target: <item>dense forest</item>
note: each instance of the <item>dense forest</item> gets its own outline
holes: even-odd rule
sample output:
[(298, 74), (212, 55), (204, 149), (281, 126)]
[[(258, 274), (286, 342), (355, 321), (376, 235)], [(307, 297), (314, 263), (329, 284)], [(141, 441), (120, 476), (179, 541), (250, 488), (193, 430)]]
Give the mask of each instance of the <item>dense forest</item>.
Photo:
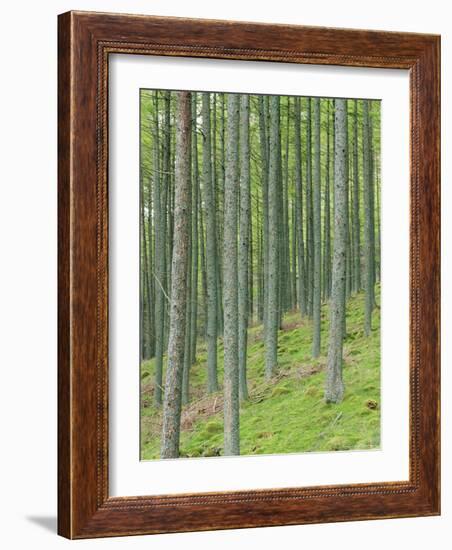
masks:
[[(140, 172), (141, 267), (140, 278), (142, 458), (167, 458), (252, 453), (371, 447), (379, 443), (379, 317), (380, 239), (380, 101), (365, 100), (142, 90)], [(271, 427), (282, 422), (296, 430), (308, 421), (312, 413), (312, 421), (306, 433), (318, 430), (313, 442), (297, 445), (284, 430)], [(342, 428), (350, 437), (325, 447), (326, 428), (335, 439)], [(252, 430), (253, 416), (269, 428)], [(346, 403), (348, 397), (360, 408), (359, 412)], [(258, 443), (259, 438), (271, 440), (267, 445)], [(323, 419), (316, 419), (314, 408)]]

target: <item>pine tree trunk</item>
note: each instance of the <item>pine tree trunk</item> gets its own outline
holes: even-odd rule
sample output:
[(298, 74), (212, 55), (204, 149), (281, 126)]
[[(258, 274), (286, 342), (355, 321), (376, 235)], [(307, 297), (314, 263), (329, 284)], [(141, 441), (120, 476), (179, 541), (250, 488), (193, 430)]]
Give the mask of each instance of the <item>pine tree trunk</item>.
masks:
[(240, 221), (240, 228), (238, 262), (238, 276), (239, 288), (238, 297), (239, 319), (238, 348), (239, 368), (239, 383), (240, 397), (243, 401), (248, 399), (247, 380), (247, 340), (249, 305), (248, 276), (250, 233), (250, 170), (249, 161), (250, 157), (249, 142), (249, 95), (243, 94), (240, 98)]
[(297, 245), (298, 281), (298, 293), (300, 312), (303, 317), (307, 315), (306, 290), (306, 279), (305, 254), (303, 224), (303, 203), (302, 180), (301, 145), (300, 102), (300, 98), (295, 97), (295, 133), (294, 137), (295, 141), (295, 171), (296, 215)]
[(152, 325), (151, 316), (151, 311), (152, 307), (151, 300), (151, 291), (149, 271), (149, 265), (148, 252), (149, 248), (146, 236), (146, 230), (144, 206), (144, 190), (142, 187), (142, 192), (140, 200), (141, 206), (141, 228), (143, 257), (142, 262), (142, 281), (144, 293), (144, 303), (146, 307), (145, 311), (147, 319), (146, 332), (144, 322), (142, 324), (142, 333), (145, 343), (145, 358), (148, 359), (151, 355), (151, 330)]
[(298, 299), (297, 284), (297, 239), (296, 216), (297, 218), (295, 202), (292, 197), (290, 208), (291, 222), (291, 272), (292, 294), (292, 310), (294, 310), (297, 306), (299, 298)]
[(324, 299), (329, 300), (331, 293), (331, 224), (330, 177), (330, 100), (327, 100), (327, 137), (326, 160), (325, 194), (324, 205), (324, 242), (325, 246), (324, 261)]
[[(375, 288), (376, 276), (375, 257), (376, 253), (375, 248), (375, 180), (374, 153), (373, 126), (373, 121), (371, 116), (369, 116), (369, 129), (370, 163), (370, 174), (369, 178), (370, 184), (370, 228), (371, 250), (371, 264), (372, 280), (371, 293), (372, 311), (376, 305), (375, 298)], [(369, 115), (371, 115), (372, 109), (372, 101), (369, 99)]]
[(314, 261), (313, 255), (314, 251), (313, 230), (313, 213), (312, 190), (312, 157), (311, 110), (311, 98), (307, 98), (306, 140), (306, 235), (307, 243), (306, 266), (307, 275), (306, 279), (307, 295), (307, 304), (308, 316), (312, 318), (313, 312), (313, 283)]
[(198, 195), (199, 223), (199, 242), (200, 254), (201, 276), (202, 282), (203, 304), (204, 332), (204, 336), (207, 337), (208, 300), (207, 293), (207, 277), (205, 243), (205, 234), (203, 218), (203, 210), (201, 196), (201, 192)]
[(281, 245), (280, 250), (282, 251), (281, 264), (281, 271), (282, 293), (281, 316), (286, 311), (291, 308), (292, 297), (291, 296), (290, 273), (290, 249), (289, 245), (290, 241), (289, 224), (289, 136), (290, 97), (286, 97), (286, 122), (285, 143), (284, 166), (284, 172), (281, 179), (282, 187), (283, 222), (281, 229)]
[(365, 321), (364, 330), (366, 335), (369, 335), (371, 331), (371, 321), (373, 306), (373, 296), (372, 245), (372, 235), (371, 196), (371, 178), (370, 155), (371, 153), (369, 139), (369, 109), (368, 100), (363, 100), (363, 194), (364, 216), (364, 255), (365, 279), (364, 283), (365, 287)]
[(344, 304), (343, 329), (343, 338), (345, 338), (347, 333), (346, 312), (346, 307), (347, 301), (350, 295), (350, 268), (351, 264), (350, 259), (350, 249), (349, 204), (349, 147), (348, 124), (348, 102), (347, 99), (345, 103), (346, 109), (345, 140), (345, 155), (346, 159), (345, 164), (345, 183), (346, 187), (344, 216), (345, 222), (346, 250), (345, 262), (346, 264), (345, 289), (343, 297)]
[(354, 252), (353, 256), (354, 260), (355, 282), (355, 292), (359, 292), (361, 289), (361, 245), (360, 236), (361, 232), (360, 225), (360, 203), (358, 149), (358, 101), (354, 100), (354, 139), (353, 162), (353, 220), (354, 242)]
[(344, 386), (342, 378), (343, 347), (343, 332), (345, 311), (344, 293), (345, 295), (346, 227), (345, 213), (346, 203), (346, 177), (347, 173), (346, 136), (347, 113), (346, 100), (335, 99), (335, 141), (334, 164), (334, 235), (332, 281), (332, 294), (330, 304), (330, 321), (328, 358), (325, 391), (325, 401), (337, 403), (342, 400), (344, 392)]
[(263, 236), (262, 250), (263, 260), (263, 323), (265, 328), (267, 325), (266, 317), (268, 309), (267, 303), (268, 299), (268, 245), (269, 241), (268, 208), (268, 154), (267, 150), (268, 146), (267, 131), (267, 110), (266, 103), (268, 103), (268, 98), (261, 95), (259, 97), (259, 121), (260, 141), (261, 163), (262, 206), (263, 218), (263, 228), (262, 232)]
[(380, 220), (381, 216), (380, 209), (380, 174), (378, 168), (380, 166), (379, 159), (377, 152), (375, 152), (375, 165), (377, 168), (375, 171), (375, 179), (376, 215), (377, 217), (376, 220), (376, 271), (375, 278), (376, 276), (376, 281), (380, 281), (381, 275), (381, 233)]
[(188, 244), (187, 277), (186, 275), (186, 294), (187, 298), (186, 303), (186, 321), (185, 332), (184, 355), (183, 375), (182, 384), (182, 405), (185, 405), (189, 403), (189, 381), (191, 362), (191, 315), (192, 305), (191, 301), (192, 281), (192, 241), (191, 237), (192, 227), (192, 214), (193, 208), (192, 204), (191, 187), (190, 192), (189, 201), (187, 205), (189, 213), (188, 230), (189, 235)]
[(213, 93), (213, 103), (211, 113), (212, 124), (211, 125), (211, 147), (212, 169), (212, 184), (213, 198), (215, 207), (216, 247), (216, 260), (215, 264), (216, 268), (217, 322), (217, 336), (223, 334), (223, 321), (222, 298), (222, 279), (221, 275), (222, 257), (222, 246), (221, 223), (219, 223), (219, 216), (221, 196), (219, 181), (217, 177), (217, 100), (217, 94)]
[(164, 332), (165, 322), (164, 318), (165, 308), (165, 294), (164, 285), (166, 264), (165, 251), (165, 235), (166, 231), (164, 227), (166, 223), (163, 211), (166, 205), (161, 196), (160, 167), (159, 121), (158, 116), (159, 104), (158, 92), (155, 92), (154, 97), (153, 145), (153, 178), (155, 238), (155, 270), (154, 277), (156, 282), (155, 289), (155, 337), (156, 341), (155, 364), (155, 377), (154, 400), (156, 405), (160, 406), (162, 402), (163, 364), (164, 338)]
[(313, 240), (314, 244), (313, 257), (313, 332), (312, 355), (315, 359), (320, 353), (321, 304), (321, 212), (320, 197), (321, 193), (320, 154), (320, 98), (313, 98), (313, 105), (314, 133), (313, 139), (314, 145), (313, 188)]
[(186, 321), (186, 284), (188, 261), (189, 229), (189, 222), (190, 212), (187, 206), (190, 202), (190, 148), (191, 98), (189, 92), (176, 92), (176, 149), (175, 182), (174, 240), (172, 264), (170, 318), (168, 356), (163, 413), (163, 421), (161, 451), (161, 458), (177, 458), (179, 454), (180, 425), (181, 407), (181, 388), (183, 368)]
[[(162, 154), (161, 175), (162, 185), (161, 189), (162, 219), (162, 234), (164, 261), (164, 271), (162, 281), (163, 288), (166, 295), (169, 295), (169, 290), (171, 287), (171, 265), (173, 249), (174, 207), (174, 191), (173, 178), (171, 177), (172, 167), (172, 160), (175, 156), (171, 154), (171, 94), (168, 90), (163, 92), (163, 108), (162, 143)], [(169, 302), (165, 296), (164, 305), (164, 348), (167, 348), (169, 333)]]
[(278, 229), (279, 223), (278, 208), (279, 200), (278, 196), (279, 154), (278, 148), (280, 144), (279, 133), (280, 120), (279, 115), (279, 96), (270, 96), (270, 103), (269, 169), (268, 188), (268, 279), (267, 320), (265, 333), (265, 373), (267, 379), (271, 378), (277, 369), (277, 346), (279, 321), (278, 300), (278, 255), (279, 233)]
[(198, 314), (198, 265), (199, 261), (198, 232), (199, 177), (198, 164), (197, 129), (197, 96), (194, 91), (192, 94), (192, 142), (192, 206), (193, 210), (192, 215), (192, 277), (191, 300), (191, 342), (190, 346), (191, 350), (191, 364), (194, 364), (196, 360), (198, 328), (197, 330)]
[(225, 184), (224, 195), (224, 260), (223, 264), (224, 274), (223, 278), (224, 326), (224, 455), (239, 455), (239, 383), (238, 360), (238, 291), (237, 268), (237, 204), (239, 183), (238, 164), (239, 118), (239, 96), (235, 94), (227, 94), (227, 131)]
[(211, 136), (210, 113), (210, 93), (202, 93), (202, 120), (203, 142), (203, 185), (205, 208), (206, 232), (206, 258), (207, 280), (207, 345), (208, 393), (218, 391), (217, 366), (217, 270), (216, 231), (216, 218), (211, 166)]

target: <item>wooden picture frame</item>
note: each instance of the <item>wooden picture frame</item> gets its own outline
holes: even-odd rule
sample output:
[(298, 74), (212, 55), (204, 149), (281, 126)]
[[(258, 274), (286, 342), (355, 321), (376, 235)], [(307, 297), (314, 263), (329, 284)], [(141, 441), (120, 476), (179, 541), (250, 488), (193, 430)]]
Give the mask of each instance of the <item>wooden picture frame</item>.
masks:
[[(59, 16), (58, 67), (58, 207), (59, 211), (58, 276), (59, 307), (58, 324), (58, 531), (63, 537), (78, 538), (251, 527), (433, 515), (440, 514), (440, 235), (440, 37), (432, 35), (233, 22), (82, 12), (69, 12)], [(408, 69), (410, 74), (411, 140), (410, 159), (410, 472), (409, 481), (279, 489), (139, 497), (110, 497), (108, 490), (108, 80), (108, 60), (111, 53), (251, 60), (311, 64)]]

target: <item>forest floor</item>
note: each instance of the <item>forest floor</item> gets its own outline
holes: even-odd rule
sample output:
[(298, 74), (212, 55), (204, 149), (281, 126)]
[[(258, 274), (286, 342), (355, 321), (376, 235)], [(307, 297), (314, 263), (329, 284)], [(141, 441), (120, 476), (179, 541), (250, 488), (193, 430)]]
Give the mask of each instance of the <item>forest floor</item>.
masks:
[[(369, 337), (364, 336), (364, 295), (360, 293), (350, 298), (347, 305), (347, 335), (344, 342), (344, 370), (345, 396), (341, 404), (326, 404), (323, 397), (328, 338), (328, 305), (322, 305), (322, 344), (320, 357), (314, 360), (311, 356), (312, 336), (312, 321), (301, 318), (297, 311), (285, 315), (278, 343), (278, 372), (271, 381), (264, 381), (264, 344), (261, 324), (249, 329), (248, 344), (248, 379), (249, 401), (240, 403), (240, 451), (241, 455), (286, 453), (316, 451), (362, 450), (378, 448), (380, 443), (380, 310), (375, 308), (372, 319), (372, 331)], [(223, 452), (223, 400), (221, 392), (206, 395), (206, 351), (204, 342), (199, 342), (196, 362), (190, 370), (190, 403), (182, 408), (180, 457), (220, 456)], [(154, 360), (141, 364), (141, 459), (159, 459), (162, 413), (153, 403)], [(218, 353), (219, 381), (223, 374), (223, 346), (219, 340)], [(376, 299), (379, 305), (380, 292), (377, 286)]]

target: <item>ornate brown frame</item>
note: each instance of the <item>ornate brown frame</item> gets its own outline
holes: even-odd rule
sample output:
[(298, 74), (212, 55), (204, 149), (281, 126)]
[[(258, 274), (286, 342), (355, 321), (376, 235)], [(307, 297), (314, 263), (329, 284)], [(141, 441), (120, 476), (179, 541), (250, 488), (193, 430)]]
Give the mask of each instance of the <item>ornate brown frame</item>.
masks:
[[(59, 242), (58, 249), (59, 280), (58, 353), (58, 458), (58, 532), (65, 537), (75, 538), (281, 525), (380, 518), (437, 515), (440, 509), (440, 361), (439, 357), (440, 289), (440, 118), (440, 37), (431, 35), (173, 18), (81, 12), (69, 12), (59, 16), (58, 175)], [(410, 316), (410, 481), (385, 483), (140, 497), (108, 497), (108, 144), (108, 59), (110, 53), (180, 56), (405, 69), (410, 70), (411, 140)]]

